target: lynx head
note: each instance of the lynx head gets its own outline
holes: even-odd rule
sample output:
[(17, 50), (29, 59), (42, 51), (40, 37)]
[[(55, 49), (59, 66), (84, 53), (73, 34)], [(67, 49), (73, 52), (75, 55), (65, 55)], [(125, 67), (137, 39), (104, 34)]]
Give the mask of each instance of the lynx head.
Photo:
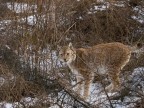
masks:
[(70, 42), (68, 46), (64, 46), (60, 48), (59, 49), (59, 57), (60, 61), (64, 62), (68, 64), (75, 60), (76, 56), (76, 50), (73, 48), (72, 43), (71, 44)]

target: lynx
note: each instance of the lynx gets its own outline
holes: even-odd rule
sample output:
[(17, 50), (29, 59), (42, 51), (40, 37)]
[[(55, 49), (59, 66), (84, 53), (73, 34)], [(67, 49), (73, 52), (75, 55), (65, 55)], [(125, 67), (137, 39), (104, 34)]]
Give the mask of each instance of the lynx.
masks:
[(111, 84), (105, 88), (108, 91), (118, 90), (120, 86), (120, 82), (119, 75), (122, 68), (128, 63), (131, 56), (131, 52), (135, 49), (137, 49), (135, 47), (131, 47), (117, 42), (112, 42), (114, 43), (109, 43), (96, 45), (88, 48), (77, 48), (79, 49), (74, 48), (72, 44), (70, 42), (68, 46), (64, 46), (60, 49), (59, 54), (59, 58), (61, 61), (66, 63), (72, 72), (74, 74), (75, 74), (77, 81), (77, 86), (76, 90), (78, 93), (79, 95), (82, 91), (82, 89), (84, 90), (83, 94), (83, 98), (86, 99), (90, 94), (90, 87), (96, 74), (101, 75), (108, 75), (109, 79), (111, 80)]

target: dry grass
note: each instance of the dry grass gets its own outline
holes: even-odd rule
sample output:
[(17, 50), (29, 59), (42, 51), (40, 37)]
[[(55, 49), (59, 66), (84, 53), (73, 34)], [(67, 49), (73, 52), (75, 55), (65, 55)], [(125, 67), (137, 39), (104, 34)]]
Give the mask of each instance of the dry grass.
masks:
[[(18, 0), (3, 0), (0, 2), (0, 6), (4, 6), (0, 17), (0, 21), (7, 20), (11, 20), (11, 23), (6, 23), (0, 24), (4, 27), (0, 29), (1, 35), (0, 46), (8, 46), (12, 52), (19, 57), (13, 59), (20, 59), (20, 62), (18, 66), (12, 62), (8, 63), (9, 59), (5, 60), (1, 60), (0, 67), (0, 76), (8, 80), (1, 86), (0, 91), (0, 101), (20, 101), (21, 98), (29, 96), (32, 97), (39, 97), (43, 98), (47, 95), (51, 93), (57, 95), (58, 91), (63, 90), (59, 86), (57, 82), (53, 82), (49, 77), (45, 76), (45, 72), (49, 76), (55, 76), (57, 71), (61, 71), (52, 66), (51, 66), (53, 70), (49, 72), (48, 69), (44, 71), (40, 69), (40, 59), (44, 64), (45, 68), (48, 64), (44, 62), (47, 59), (51, 59), (46, 55), (51, 55), (52, 51), (57, 49), (56, 45), (64, 45), (72, 41), (75, 47), (80, 47), (91, 46), (95, 44), (110, 42), (116, 41), (131, 45), (138, 42), (144, 42), (144, 25), (131, 18), (131, 16), (136, 16), (140, 13), (134, 12), (132, 6), (139, 5), (144, 6), (143, 1), (135, 1), (125, 2), (125, 7), (120, 7), (110, 4), (110, 7), (105, 10), (96, 12), (92, 10), (96, 4), (100, 6), (103, 3), (98, 3), (94, 0), (82, 0), (78, 2), (75, 0), (56, 0), (55, 3), (52, 0), (44, 0), (43, 4), (40, 0), (22, 0), (24, 1)], [(36, 4), (38, 8), (35, 11), (29, 8), (28, 10), (20, 13), (16, 13), (10, 10), (6, 7), (5, 2), (11, 2), (12, 5), (15, 2), (20, 2), (27, 3), (31, 6)], [(132, 61), (125, 69), (125, 71), (132, 70), (135, 68), (133, 67), (143, 66), (143, 55), (137, 60)], [(35, 16), (36, 23), (32, 25), (27, 22), (29, 20), (23, 22), (18, 19), (27, 18), (31, 15)], [(32, 65), (33, 68), (28, 68), (29, 70), (25, 73), (14, 69), (20, 66), (22, 61), (22, 68), (27, 69), (27, 65)], [(48, 48), (48, 45), (50, 50), (43, 54), (43, 51)], [(69, 73), (67, 69), (64, 73), (65, 74)], [(53, 2), (55, 4), (55, 7), (52, 6)], [(43, 73), (44, 77), (38, 77), (42, 75)], [(54, 89), (50, 90), (52, 86)], [(42, 103), (35, 107), (35, 108), (42, 104)], [(14, 79), (10, 79), (13, 77), (14, 75)], [(50, 86), (45, 86), (48, 84)], [(69, 78), (69, 75), (66, 76)], [(10, 63), (12, 64), (10, 67)], [(89, 14), (87, 13), (92, 12)], [(34, 56), (34, 58), (31, 57)]]

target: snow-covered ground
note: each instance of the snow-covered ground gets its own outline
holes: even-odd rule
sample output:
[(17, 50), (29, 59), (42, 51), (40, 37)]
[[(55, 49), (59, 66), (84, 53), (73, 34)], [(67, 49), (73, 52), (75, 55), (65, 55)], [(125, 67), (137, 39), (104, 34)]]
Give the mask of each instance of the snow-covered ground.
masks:
[[(92, 104), (97, 104), (101, 103), (100, 107), (103, 108), (108, 108), (109, 104), (109, 102), (105, 93), (101, 94), (99, 92), (99, 88), (101, 88), (101, 86), (99, 83), (95, 83), (91, 88), (91, 93), (89, 101)], [(61, 66), (60, 62), (57, 60), (56, 53), (55, 51), (50, 51), (46, 49), (46, 50), (43, 51), (42, 56), (43, 57), (47, 52), (51, 52), (50, 53), (49, 57), (52, 59), (48, 59), (45, 61), (40, 61), (40, 66), (41, 70), (44, 70), (51, 69), (51, 65), (53, 68), (55, 66)], [(12, 3), (7, 3), (7, 7), (11, 10), (17, 13), (22, 13), (27, 11), (32, 12), (30, 13), (36, 12), (37, 6), (35, 5), (29, 5), (25, 3), (18, 3), (10, 4)], [(125, 97), (122, 102), (121, 100), (116, 101), (112, 101), (113, 104), (115, 108), (129, 108), (133, 107), (133, 104), (127, 104), (125, 103), (134, 102), (140, 99), (139, 97), (135, 96), (131, 97)], [(142, 87), (142, 91), (144, 91), (144, 83), (143, 79), (141, 79), (140, 75), (144, 75), (144, 68), (142, 67), (140, 68), (136, 68), (133, 73), (131, 77), (134, 78), (134, 84), (135, 83), (140, 80), (140, 84)], [(133, 10), (138, 12), (139, 16), (131, 16), (133, 19), (141, 23), (144, 23), (144, 9), (143, 7), (141, 11), (139, 8), (141, 7), (135, 7)], [(30, 15), (25, 18), (21, 18), (17, 21), (22, 22), (27, 22), (27, 24), (31, 25), (35, 25), (37, 21), (36, 16), (34, 15)], [(1, 102), (0, 105), (1, 108), (14, 108), (18, 107), (19, 108), (23, 108), (22, 104), (18, 102), (12, 103), (5, 102)], [(106, 4), (104, 4), (96, 6), (88, 12), (88, 14), (92, 14), (98, 11), (103, 11), (109, 8), (110, 4), (108, 3)], [(33, 98), (27, 97), (22, 99), (21, 98), (21, 102), (26, 104), (26, 106), (34, 106), (39, 99), (37, 98)], [(10, 24), (13, 21), (9, 20), (2, 20), (4, 21), (0, 21), (0, 30), (4, 29), (2, 28), (4, 27), (1, 26)], [(5, 84), (8, 80), (4, 79), (6, 78), (0, 76), (0, 87)], [(124, 4), (122, 3), (118, 3), (120, 4), (115, 4), (115, 5), (120, 7), (124, 7)], [(60, 108), (56, 105), (52, 106), (49, 108)], [(115, 93), (112, 94), (110, 93), (107, 95), (112, 96), (110, 95), (115, 95)], [(34, 58), (35, 55), (32, 55), (30, 59)], [(13, 80), (14, 77), (11, 77), (9, 81)], [(47, 66), (47, 68), (44, 67), (45, 63)], [(59, 93), (59, 97), (61, 94), (63, 93)], [(40, 18), (45, 18), (44, 16)], [(31, 65), (36, 65), (34, 64), (33, 64)], [(51, 64), (52, 64), (54, 65), (52, 66)], [(53, 100), (56, 101), (56, 99)], [(103, 104), (104, 102), (105, 104)], [(104, 105), (108, 105), (106, 106)], [(70, 106), (69, 108), (71, 108)]]
[[(124, 96), (123, 100), (119, 99), (120, 100), (111, 100), (111, 102), (114, 107), (115, 108), (133, 108), (136, 104), (135, 102), (139, 101), (141, 99), (140, 95), (136, 95), (135, 88), (136, 90), (137, 91), (141, 91), (141, 93), (144, 93), (143, 90), (144, 92), (144, 67), (140, 67), (135, 69), (134, 70), (132, 73), (129, 77), (130, 77), (129, 81), (133, 81), (128, 85), (132, 86), (130, 87), (131, 91), (132, 89), (131, 96)], [(99, 83), (93, 83), (93, 85), (91, 87), (91, 94), (88, 100), (87, 100), (90, 104), (98, 106), (101, 108), (111, 108), (110, 105), (110, 101), (109, 103), (108, 97), (116, 96), (120, 94), (118, 92), (110, 93), (100, 92), (103, 88), (101, 84)], [(123, 83), (127, 83), (121, 86), (123, 86), (123, 87), (129, 83), (124, 81), (126, 80), (124, 80), (123, 78), (121, 79)], [(138, 90), (138, 89), (140, 85), (141, 88)], [(68, 101), (66, 99), (65, 99), (65, 101)], [(60, 95), (63, 93), (58, 94)], [(68, 102), (66, 102), (64, 102), (66, 103)], [(70, 106), (69, 108), (71, 108)]]
[[(7, 3), (7, 7), (12, 11), (18, 13), (24, 13), (24, 12), (28, 13), (32, 13), (33, 14), (37, 12), (37, 5), (29, 5), (26, 3), (19, 3), (15, 2), (13, 3)], [(27, 24), (31, 25), (35, 25), (36, 23), (36, 16), (35, 15), (31, 15), (29, 16), (25, 17), (27, 18), (22, 18), (17, 21), (20, 22), (27, 22)]]
[(132, 9), (136, 12), (137, 12), (138, 16), (132, 16), (133, 19), (143, 24), (144, 24), (144, 8), (140, 7), (142, 6), (138, 6)]
[[(104, 92), (100, 93), (100, 89), (102, 89), (102, 87), (100, 83), (94, 83), (91, 88), (91, 93), (90, 97), (88, 101), (89, 103), (95, 105), (99, 105), (100, 108), (110, 108), (110, 104), (108, 100), (108, 98), (106, 94)], [(125, 96), (122, 102), (122, 100), (112, 100), (111, 103), (113, 104), (114, 108), (130, 108), (134, 107), (136, 101), (140, 100), (141, 98), (139, 96), (135, 95), (131, 96)], [(23, 108), (21, 103), (25, 104), (28, 108), (28, 106), (33, 106), (40, 100), (37, 98), (25, 97), (27, 98), (22, 98), (20, 102), (9, 103), (7, 102), (1, 102), (0, 105), (1, 108), (15, 108), (20, 107), (18, 108)], [(142, 91), (144, 91), (144, 79), (142, 79), (144, 76), (144, 67), (139, 67), (141, 68), (136, 68), (132, 74), (131, 76), (132, 80), (135, 85), (133, 86), (138, 86), (136, 85), (138, 80), (142, 80), (138, 84), (142, 86)], [(64, 92), (62, 91), (61, 91), (58, 96), (60, 97), (57, 98), (55, 99), (48, 96), (48, 98), (47, 96), (49, 102), (51, 98), (51, 103), (55, 103), (58, 102), (58, 100), (57, 99), (61, 99), (63, 100), (63, 103), (67, 103), (69, 97), (68, 96), (64, 96), (64, 98), (61, 98)], [(3, 85), (5, 80), (1, 77), (0, 76), (1, 81), (1, 85)], [(58, 106), (54, 104), (49, 108), (59, 108)], [(117, 93), (108, 93), (108, 96), (113, 96)], [(71, 108), (71, 106), (67, 107), (63, 107), (66, 108)], [(66, 105), (64, 104), (64, 106), (68, 106)], [(59, 101), (60, 104), (60, 100)]]
[(7, 102), (1, 102), (0, 104), (0, 108), (24, 108), (23, 103), (25, 106), (26, 107), (33, 106), (37, 103), (35, 102), (38, 102), (38, 99), (37, 98), (25, 97), (27, 98), (22, 98), (20, 102), (9, 103)]
[(11, 10), (17, 13), (22, 13), (28, 11), (30, 13), (36, 12), (37, 6), (38, 5), (29, 5), (26, 3), (19, 3), (16, 2), (12, 3), (7, 3), (7, 7)]
[(22, 22), (20, 23), (24, 22), (25, 24), (25, 22), (29, 25), (35, 25), (37, 20), (36, 21), (36, 16), (32, 15), (31, 16), (27, 16), (29, 17), (19, 19), (19, 22)]

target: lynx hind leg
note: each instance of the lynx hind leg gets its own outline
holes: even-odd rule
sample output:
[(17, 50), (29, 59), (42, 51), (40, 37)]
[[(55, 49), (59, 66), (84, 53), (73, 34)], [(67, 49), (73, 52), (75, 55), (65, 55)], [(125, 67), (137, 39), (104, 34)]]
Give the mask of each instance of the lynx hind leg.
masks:
[(120, 70), (118, 69), (114, 69), (110, 71), (109, 71), (108, 75), (109, 79), (110, 77), (111, 83), (110, 85), (106, 87), (106, 91), (110, 92), (115, 91), (117, 91), (120, 87), (120, 77), (119, 79)]

